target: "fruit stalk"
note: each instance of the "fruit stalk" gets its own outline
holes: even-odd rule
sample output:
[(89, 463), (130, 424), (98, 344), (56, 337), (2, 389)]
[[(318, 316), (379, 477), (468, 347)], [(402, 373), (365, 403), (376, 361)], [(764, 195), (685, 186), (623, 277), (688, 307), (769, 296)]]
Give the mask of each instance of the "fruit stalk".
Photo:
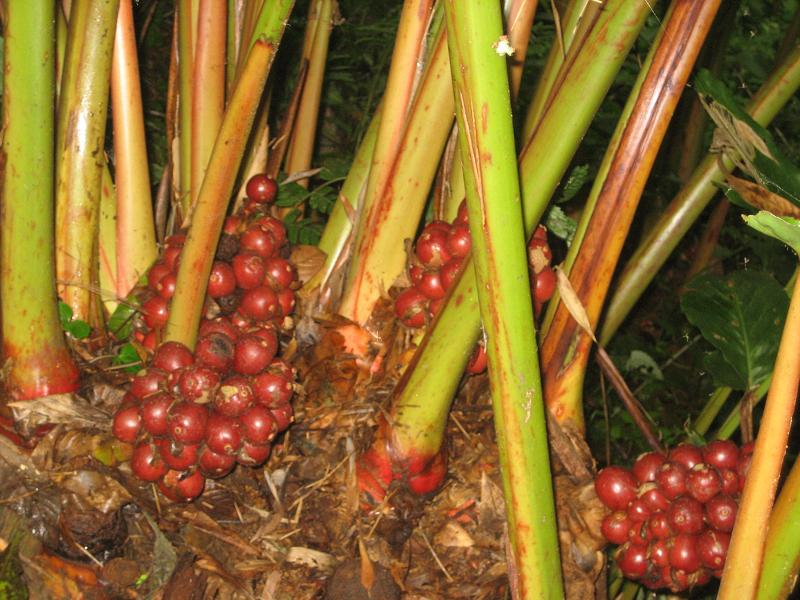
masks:
[(270, 18), (259, 19), (258, 40), (251, 50), (225, 114), (209, 163), (187, 236), (165, 333), (166, 340), (179, 342), (192, 349), (196, 340), (207, 284), (226, 210), (245, 147), (276, 51), (281, 39), (291, 10), (294, 4), (293, 0), (268, 0), (262, 9)]
[(32, 399), (52, 394), (74, 392), (77, 388), (79, 375), (65, 342), (58, 317), (56, 301), (53, 231), (55, 68), (55, 15), (53, 2), (41, 5), (23, 0), (11, 0), (5, 4), (4, 41), (3, 153), (4, 159), (0, 240), (0, 293), (2, 297), (3, 361), (8, 370), (5, 382), (6, 391), (13, 400)]
[(87, 322), (99, 331), (102, 321), (98, 296), (94, 293), (97, 283), (97, 240), (103, 157), (113, 43), (119, 0), (90, 0), (74, 4), (70, 16), (64, 70), (59, 101), (56, 140), (56, 266), (61, 299), (71, 307), (74, 317)]
[(513, 562), (509, 572), (517, 572), (515, 586), (521, 598), (558, 598), (564, 596), (559, 555), (546, 429), (527, 267), (525, 233), (522, 219), (505, 55), (497, 44), (503, 28), (499, 6), (490, 0), (465, 3), (450, 0), (444, 3), (461, 152), (474, 250), (473, 254), (481, 316), (485, 327), (490, 381)]
[[(609, 301), (599, 337), (601, 344), (607, 345), (634, 305), (686, 233), (718, 191), (717, 184), (723, 180), (723, 170), (729, 172), (733, 163), (727, 158), (709, 154), (695, 170), (687, 185), (683, 187), (664, 211), (661, 217), (644, 238), (619, 275), (613, 295)], [(793, 96), (800, 85), (800, 48), (796, 48), (765, 82), (749, 104), (747, 112), (759, 124), (765, 127)]]
[[(116, 193), (116, 295), (120, 298), (125, 298), (137, 283), (139, 278), (153, 262), (157, 255), (145, 135), (138, 61), (131, 0), (120, 0), (113, 56), (111, 88), (115, 157)], [(104, 188), (108, 185), (104, 174)]]
[[(572, 287), (586, 310), (591, 328), (596, 328), (613, 273), (644, 187), (673, 113), (719, 5), (719, 0), (700, 3), (680, 1), (673, 3), (633, 90), (602, 164), (565, 262)], [(583, 379), (593, 339), (577, 324), (563, 303), (551, 303), (547, 311), (554, 316), (542, 342), (542, 360), (544, 365), (545, 395), (551, 411), (560, 422), (571, 421), (579, 430), (584, 428), (582, 405)]]
[(728, 600), (754, 597), (757, 589), (772, 506), (779, 481), (800, 382), (800, 338), (797, 334), (800, 329), (800, 277), (795, 284), (775, 363), (773, 378), (766, 401), (753, 454), (751, 467), (746, 480), (718, 595), (719, 600)]

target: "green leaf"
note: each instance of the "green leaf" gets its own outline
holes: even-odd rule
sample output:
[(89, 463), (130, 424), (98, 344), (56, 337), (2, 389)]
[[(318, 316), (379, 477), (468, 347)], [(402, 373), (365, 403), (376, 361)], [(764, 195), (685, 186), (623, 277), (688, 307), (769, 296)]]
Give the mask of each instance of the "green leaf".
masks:
[(565, 203), (575, 197), (580, 190), (589, 179), (589, 164), (576, 166), (570, 173), (565, 184), (564, 184), (560, 198), (555, 202), (558, 204)]
[(137, 310), (136, 306), (126, 303), (119, 303), (117, 307), (110, 317), (108, 323), (108, 329), (111, 334), (119, 340), (123, 340), (129, 338), (132, 332), (133, 321)]
[(754, 215), (743, 215), (743, 219), (747, 225), (763, 234), (777, 239), (790, 247), (800, 256), (800, 220), (790, 217), (779, 217), (767, 211), (763, 210)]
[(277, 199), (275, 203), (276, 206), (285, 208), (298, 206), (304, 202), (309, 196), (309, 191), (295, 182), (281, 184)]
[(120, 349), (113, 362), (117, 365), (127, 365), (124, 370), (131, 373), (137, 372), (143, 365), (140, 357), (132, 343), (125, 343)]
[(625, 371), (638, 371), (658, 380), (664, 380), (663, 374), (656, 361), (647, 353), (641, 350), (631, 350), (631, 352), (625, 364)]
[(715, 385), (722, 387), (728, 387), (739, 390), (744, 390), (748, 388), (747, 380), (728, 362), (718, 349), (705, 355), (703, 359), (704, 368), (712, 375)]
[(63, 329), (67, 329), (71, 320), (73, 316), (73, 311), (69, 305), (59, 300), (58, 304), (58, 308), (59, 318)]
[(549, 209), (545, 223), (547, 229), (557, 237), (566, 241), (568, 245), (571, 243), (577, 228), (577, 224), (575, 220), (570, 217), (557, 205), (554, 205)]
[(66, 330), (67, 332), (77, 339), (84, 339), (88, 337), (91, 333), (91, 328), (86, 322), (79, 320), (72, 320)]
[[(780, 336), (788, 306), (788, 297), (782, 286), (767, 273), (753, 271), (740, 271), (724, 278), (713, 275), (703, 275), (692, 280), (681, 301), (681, 307), (688, 320), (700, 330), (703, 337), (721, 353), (721, 358), (710, 358), (709, 368), (715, 376), (731, 382), (731, 386), (740, 389), (749, 389), (761, 383), (772, 371)], [(728, 364), (730, 369), (725, 368), (724, 362)], [(735, 378), (738, 385), (732, 385)]]

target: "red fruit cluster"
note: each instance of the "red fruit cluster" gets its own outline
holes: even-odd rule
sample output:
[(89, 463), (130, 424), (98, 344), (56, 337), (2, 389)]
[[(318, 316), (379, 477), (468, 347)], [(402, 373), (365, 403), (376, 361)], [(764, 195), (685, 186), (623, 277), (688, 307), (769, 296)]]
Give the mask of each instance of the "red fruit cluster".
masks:
[(600, 499), (612, 512), (602, 521), (602, 533), (609, 542), (620, 545), (614, 554), (617, 564), (626, 578), (639, 581), (650, 589), (668, 588), (676, 593), (708, 582), (712, 576), (721, 576), (744, 482), (751, 461), (752, 445), (746, 445), (740, 450), (732, 441), (715, 440), (702, 447), (686, 444), (677, 446), (666, 455), (654, 452), (641, 455), (630, 470), (615, 465), (600, 471), (595, 480), (595, 488)]
[[(176, 342), (166, 342), (156, 348), (150, 364), (135, 376), (113, 421), (113, 433), (121, 440), (135, 445), (130, 465), (136, 477), (154, 483), (173, 501), (189, 501), (201, 495), (207, 478), (222, 478), (238, 464), (258, 466), (269, 457), (272, 440), (292, 422), (293, 369), (278, 357), (280, 328), (294, 307), (295, 270), (281, 255), (287, 240), (283, 223), (259, 210), (275, 196), (274, 181), (258, 174), (247, 183), (248, 199), (241, 214), (227, 218), (208, 285), (209, 308), (201, 322), (195, 352)], [(163, 256), (148, 272), (148, 297), (143, 303), (143, 326), (138, 335), (145, 346), (155, 348), (168, 314), (168, 303), (175, 290), (175, 277), (185, 236), (181, 234), (168, 238)]]
[[(295, 303), (296, 271), (286, 258), (288, 254), (286, 229), (280, 220), (264, 213), (263, 207), (274, 199), (274, 181), (263, 175), (256, 175), (247, 182), (248, 198), (239, 214), (230, 216), (226, 219), (207, 286), (206, 316), (221, 314), (227, 316), (242, 330), (269, 322), (281, 328), (285, 323), (285, 318), (294, 311)], [(150, 269), (147, 276), (147, 287), (141, 307), (142, 323), (136, 334), (139, 341), (152, 352), (156, 347), (169, 314), (169, 303), (174, 294), (182, 249), (186, 238), (185, 234), (176, 234), (167, 239), (162, 257)]]
[[(416, 243), (408, 271), (412, 286), (399, 293), (395, 300), (395, 314), (406, 327), (413, 328), (422, 328), (441, 310), (448, 292), (458, 279), (464, 263), (471, 249), (471, 240), (466, 203), (462, 202), (452, 224), (437, 219), (426, 225)], [(528, 245), (528, 263), (535, 314), (539, 315), (543, 305), (553, 294), (556, 286), (556, 276), (550, 265), (552, 254), (548, 245), (546, 229), (539, 225)], [(476, 374), (486, 370), (487, 357), (483, 346), (479, 344), (475, 349), (467, 367), (467, 373)]]

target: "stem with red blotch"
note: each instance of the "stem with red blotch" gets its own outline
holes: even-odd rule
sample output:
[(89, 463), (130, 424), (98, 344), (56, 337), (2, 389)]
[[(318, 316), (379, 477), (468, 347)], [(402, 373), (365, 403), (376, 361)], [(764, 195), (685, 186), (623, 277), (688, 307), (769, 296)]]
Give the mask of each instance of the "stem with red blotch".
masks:
[(34, 3), (27, 0), (11, 0), (6, 3), (6, 20), (4, 24), (4, 95), (2, 104), (4, 173), (2, 186), (3, 208), (0, 224), (0, 289), (3, 330), (2, 348), (4, 365), (7, 370), (5, 385), (9, 397), (14, 400), (32, 399), (52, 394), (74, 392), (78, 386), (79, 373), (65, 342), (57, 311), (53, 236), (54, 198), (55, 30), (54, 3)]

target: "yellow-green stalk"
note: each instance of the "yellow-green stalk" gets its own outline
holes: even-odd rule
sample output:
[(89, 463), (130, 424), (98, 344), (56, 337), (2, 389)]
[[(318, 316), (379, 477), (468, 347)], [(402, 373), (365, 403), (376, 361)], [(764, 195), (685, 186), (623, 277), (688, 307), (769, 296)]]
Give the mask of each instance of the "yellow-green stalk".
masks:
[(177, 166), (178, 173), (174, 180), (177, 184), (178, 198), (181, 219), (185, 219), (189, 216), (192, 199), (191, 189), (192, 141), (192, 104), (194, 62), (193, 58), (194, 50), (192, 4), (194, 0), (178, 0), (176, 7), (176, 14), (178, 33), (178, 140), (178, 151), (177, 158), (174, 162)]
[(66, 345), (57, 312), (53, 234), (54, 216), (54, 174), (55, 58), (55, 3), (47, 2), (41, 5), (25, 0), (9, 0), (5, 2), (4, 43), (4, 69), (2, 114), (4, 169), (0, 218), (0, 289), (3, 330), (2, 347), (6, 395), (13, 400), (32, 399), (52, 394), (73, 392), (77, 389), (79, 373)]
[(141, 90), (132, 6), (132, 0), (120, 0), (120, 6), (114, 45), (111, 87), (112, 109), (114, 135), (116, 190), (116, 243), (115, 247), (116, 297), (125, 298), (157, 257), (157, 253), (144, 125)]
[(507, 74), (506, 57), (498, 43), (503, 28), (499, 5), (491, 0), (476, 0), (468, 3), (446, 0), (445, 7), (459, 136), (473, 243), (473, 258), (481, 315), (485, 330), (489, 374), (501, 471), (503, 478), (511, 553), (509, 572), (520, 599), (563, 598), (563, 589), (545, 419), (529, 283), (527, 276), (527, 260)]
[(97, 240), (102, 172), (104, 165), (104, 148), (113, 44), (119, 0), (88, 0), (73, 5), (70, 15), (63, 77), (58, 109), (56, 143), (56, 265), (61, 299), (72, 308), (74, 317), (87, 322), (97, 329), (102, 323), (99, 300), (95, 291), (97, 284)]

